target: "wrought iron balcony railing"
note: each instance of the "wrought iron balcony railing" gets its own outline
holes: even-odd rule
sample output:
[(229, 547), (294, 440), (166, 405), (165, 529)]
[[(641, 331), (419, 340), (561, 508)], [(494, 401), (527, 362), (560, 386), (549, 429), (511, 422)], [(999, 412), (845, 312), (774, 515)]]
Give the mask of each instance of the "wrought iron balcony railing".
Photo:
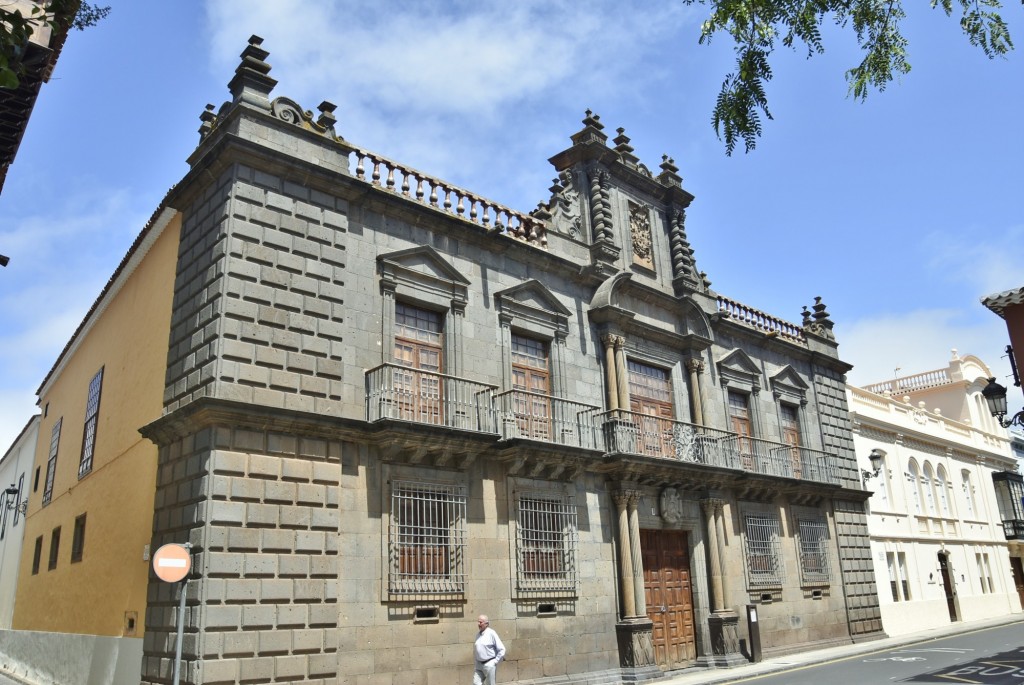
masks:
[(600, 449), (600, 443), (595, 418), (600, 411), (599, 407), (543, 394), (518, 390), (500, 393), (494, 397), (499, 431), (504, 439), (523, 438), (564, 445), (593, 449)]
[(633, 412), (614, 410), (598, 415), (604, 429), (605, 446), (608, 451), (648, 456), (746, 471), (752, 473), (834, 484), (838, 482), (833, 456), (823, 451), (739, 435), (731, 432)]
[(453, 376), (386, 363), (366, 372), (366, 409), (368, 421), (391, 419), (458, 429), (492, 433), (497, 432), (492, 409), (495, 386)]

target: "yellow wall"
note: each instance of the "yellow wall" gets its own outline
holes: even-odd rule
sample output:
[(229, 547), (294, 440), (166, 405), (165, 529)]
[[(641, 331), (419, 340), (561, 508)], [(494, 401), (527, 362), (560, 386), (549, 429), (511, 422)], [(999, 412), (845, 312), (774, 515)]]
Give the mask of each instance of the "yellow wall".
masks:
[[(40, 398), (40, 408), (48, 408), (41, 424), (34, 465), (39, 469), (38, 487), (31, 489), (13, 624), (17, 629), (123, 636), (126, 611), (137, 613), (135, 636), (142, 636), (150, 565), (142, 556), (151, 538), (157, 455), (156, 447), (137, 432), (139, 428), (161, 416), (174, 277), (181, 218), (176, 214), (83, 339), (66, 364)], [(78, 476), (89, 382), (102, 366), (104, 370), (92, 471), (80, 480)], [(52, 427), (63, 417), (51, 503), (41, 506)], [(87, 515), (83, 559), (70, 563), (75, 518), (83, 513)], [(57, 569), (47, 571), (52, 528), (61, 527)], [(44, 537), (39, 574), (31, 574), (36, 537)]]

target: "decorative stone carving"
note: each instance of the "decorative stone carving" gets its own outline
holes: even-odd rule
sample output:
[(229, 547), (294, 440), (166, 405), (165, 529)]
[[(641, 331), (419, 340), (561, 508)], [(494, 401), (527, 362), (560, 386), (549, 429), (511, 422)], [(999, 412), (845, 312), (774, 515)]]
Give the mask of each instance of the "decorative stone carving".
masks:
[(678, 525), (683, 519), (683, 506), (682, 499), (676, 489), (670, 487), (663, 490), (660, 497), (660, 508), (661, 518), (669, 524)]
[(653, 244), (649, 210), (642, 206), (630, 203), (630, 225), (632, 240), (634, 263), (653, 269)]

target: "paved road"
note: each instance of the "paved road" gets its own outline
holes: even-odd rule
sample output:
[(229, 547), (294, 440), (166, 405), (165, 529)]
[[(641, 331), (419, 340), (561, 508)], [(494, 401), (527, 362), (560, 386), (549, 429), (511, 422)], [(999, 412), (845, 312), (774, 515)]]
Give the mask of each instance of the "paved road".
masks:
[(1024, 685), (1024, 624), (1004, 625), (867, 654), (852, 656), (825, 663), (796, 667), (792, 670), (726, 681), (730, 683), (755, 683), (759, 685), (870, 685), (894, 683), (927, 684)]

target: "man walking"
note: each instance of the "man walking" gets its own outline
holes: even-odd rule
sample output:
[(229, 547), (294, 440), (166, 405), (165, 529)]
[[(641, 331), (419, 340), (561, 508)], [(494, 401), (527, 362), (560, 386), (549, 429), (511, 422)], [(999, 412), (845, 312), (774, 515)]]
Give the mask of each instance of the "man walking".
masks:
[(480, 615), (477, 622), (479, 632), (474, 645), (474, 653), (475, 667), (473, 685), (495, 685), (495, 673), (497, 664), (503, 659), (506, 650), (501, 640), (495, 631), (489, 627), (489, 618), (485, 615)]

